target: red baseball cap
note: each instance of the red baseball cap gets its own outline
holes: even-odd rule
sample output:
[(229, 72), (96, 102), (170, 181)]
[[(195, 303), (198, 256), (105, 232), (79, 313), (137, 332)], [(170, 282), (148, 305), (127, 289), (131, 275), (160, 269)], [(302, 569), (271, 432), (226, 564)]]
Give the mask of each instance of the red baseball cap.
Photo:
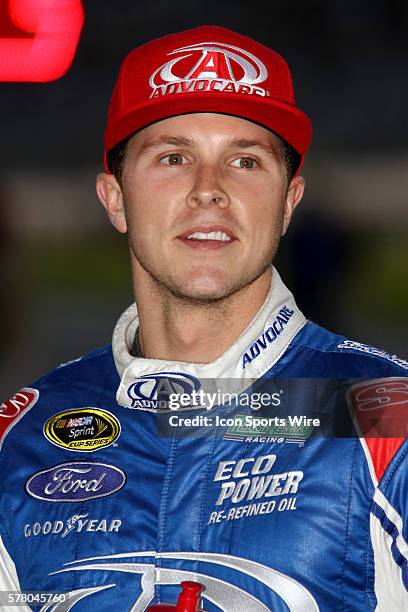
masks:
[(178, 115), (203, 112), (223, 113), (252, 121), (274, 132), (293, 147), (301, 156), (301, 164), (311, 142), (312, 128), (310, 119), (296, 106), (291, 75), (287, 63), (279, 54), (250, 38), (219, 26), (203, 26), (156, 39), (138, 47), (129, 53), (123, 63), (111, 98), (105, 135), (105, 164), (106, 168), (106, 152), (135, 132), (157, 121)]

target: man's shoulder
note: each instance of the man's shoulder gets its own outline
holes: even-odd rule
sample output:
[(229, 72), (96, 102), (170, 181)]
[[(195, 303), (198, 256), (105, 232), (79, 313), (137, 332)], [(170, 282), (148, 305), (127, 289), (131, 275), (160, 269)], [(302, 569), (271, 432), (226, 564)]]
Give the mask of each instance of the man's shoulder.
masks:
[(22, 388), (0, 404), (0, 451), (6, 438), (10, 432), (23, 431), (30, 429), (40, 416), (42, 420), (59, 409), (65, 410), (109, 404), (115, 404), (115, 398), (119, 377), (114, 363), (111, 345), (93, 351), (79, 358), (60, 365), (36, 380), (27, 386)]
[(75, 387), (80, 386), (85, 386), (94, 389), (101, 387), (106, 389), (110, 382), (117, 382), (118, 376), (114, 362), (111, 345), (107, 345), (94, 350), (78, 358), (62, 363), (52, 370), (43, 375), (33, 382), (32, 386), (44, 389), (69, 384)]
[(325, 377), (345, 377), (408, 376), (408, 362), (394, 354), (358, 341), (352, 340), (327, 330), (312, 322), (308, 322), (292, 341), (286, 362), (282, 364), (282, 370), (292, 370), (290, 376)]

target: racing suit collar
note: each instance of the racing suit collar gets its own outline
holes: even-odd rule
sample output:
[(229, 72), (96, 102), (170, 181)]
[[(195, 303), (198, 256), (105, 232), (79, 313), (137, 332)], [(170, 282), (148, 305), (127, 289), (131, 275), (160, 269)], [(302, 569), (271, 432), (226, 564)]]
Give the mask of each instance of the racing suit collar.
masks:
[(121, 379), (117, 394), (117, 402), (123, 406), (129, 406), (130, 402), (128, 390), (138, 379), (160, 373), (178, 374), (182, 373), (200, 379), (233, 379), (239, 383), (238, 393), (260, 377), (278, 361), (294, 337), (307, 321), (299, 310), (291, 293), (283, 283), (276, 269), (273, 268), (271, 288), (264, 303), (250, 323), (227, 351), (213, 362), (202, 364), (134, 357), (131, 352), (135, 334), (139, 324), (137, 309), (135, 302), (122, 314), (114, 330), (112, 345), (115, 364)]

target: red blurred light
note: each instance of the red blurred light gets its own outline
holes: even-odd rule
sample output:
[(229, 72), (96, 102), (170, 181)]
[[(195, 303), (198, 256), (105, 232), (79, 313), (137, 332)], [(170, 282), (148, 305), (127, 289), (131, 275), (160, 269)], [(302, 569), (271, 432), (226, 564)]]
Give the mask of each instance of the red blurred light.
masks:
[[(67, 72), (73, 60), (77, 47), (84, 20), (84, 13), (81, 0), (9, 0), (8, 7), (8, 15), (13, 29), (18, 28), (22, 33), (24, 37), (14, 37), (0, 38), (0, 81), (15, 82), (48, 82), (59, 78)], [(27, 38), (27, 33), (32, 35)]]

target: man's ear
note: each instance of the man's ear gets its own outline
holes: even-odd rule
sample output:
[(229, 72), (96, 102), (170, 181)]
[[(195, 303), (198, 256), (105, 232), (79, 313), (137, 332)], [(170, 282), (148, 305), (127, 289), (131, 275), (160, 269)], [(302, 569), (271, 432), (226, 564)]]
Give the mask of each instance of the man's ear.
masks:
[(305, 187), (305, 182), (304, 178), (300, 176), (295, 176), (291, 181), (288, 187), (286, 196), (284, 214), (282, 234), (283, 236), (285, 234), (288, 228), (292, 218), (293, 213), (296, 207), (302, 199)]
[(120, 186), (116, 179), (113, 175), (105, 173), (98, 173), (96, 180), (96, 191), (99, 199), (106, 210), (109, 218), (112, 224), (120, 233), (127, 233), (127, 225), (125, 215), (123, 194)]

